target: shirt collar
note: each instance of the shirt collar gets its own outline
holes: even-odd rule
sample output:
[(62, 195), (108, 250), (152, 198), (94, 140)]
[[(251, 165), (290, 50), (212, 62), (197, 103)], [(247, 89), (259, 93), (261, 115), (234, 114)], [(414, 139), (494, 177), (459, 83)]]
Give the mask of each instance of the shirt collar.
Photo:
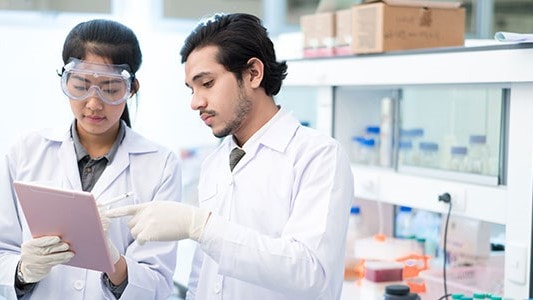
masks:
[[(125, 125), (123, 121), (120, 122), (119, 131), (117, 137), (113, 145), (109, 151), (101, 157), (105, 157), (110, 164), (115, 156), (117, 152), (119, 146), (123, 140), (125, 136), (126, 132)], [(88, 154), (86, 150), (80, 141), (76, 128), (76, 120), (74, 120), (71, 125), (70, 131), (74, 144), (76, 155), (78, 161), (87, 156)]]
[[(260, 144), (273, 149), (279, 152), (284, 152), (285, 150), (300, 124), (294, 116), (280, 107), (277, 113), (264, 125), (255, 133), (252, 136), (242, 147), (245, 152), (255, 152)], [(231, 137), (229, 143), (229, 151), (237, 146), (232, 136)]]

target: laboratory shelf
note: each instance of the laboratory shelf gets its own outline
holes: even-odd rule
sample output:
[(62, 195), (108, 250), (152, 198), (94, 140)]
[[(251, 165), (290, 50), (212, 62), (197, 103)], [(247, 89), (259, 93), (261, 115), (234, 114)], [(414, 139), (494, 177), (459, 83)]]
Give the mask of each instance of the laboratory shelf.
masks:
[(504, 225), (505, 229), (505, 268), (504, 289), (505, 297), (516, 299), (533, 298), (532, 275), (533, 173), (533, 121), (533, 44), (504, 44), (468, 47), (460, 47), (352, 56), (288, 60), (288, 74), (283, 87), (312, 88), (317, 97), (314, 102), (317, 106), (316, 128), (334, 136), (341, 133), (340, 142), (346, 146), (348, 134), (355, 126), (356, 113), (366, 114), (364, 108), (353, 102), (357, 100), (354, 95), (367, 95), (367, 91), (400, 91), (414, 87), (469, 87), (473, 86), (505, 89), (506, 98), (503, 102), (501, 125), (501, 166), (496, 179), (488, 177), (472, 178), (476, 175), (404, 168), (395, 163), (390, 167), (378, 167), (352, 164), (356, 198), (397, 205), (404, 205), (435, 212), (447, 213), (448, 207), (437, 200), (439, 195), (446, 192), (452, 195), (452, 214)]

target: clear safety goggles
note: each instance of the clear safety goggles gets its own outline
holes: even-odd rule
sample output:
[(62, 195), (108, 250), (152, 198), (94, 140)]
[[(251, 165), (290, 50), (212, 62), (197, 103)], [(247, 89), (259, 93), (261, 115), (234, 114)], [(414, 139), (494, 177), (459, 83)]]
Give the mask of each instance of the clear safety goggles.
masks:
[(60, 74), (61, 78), (61, 86), (63, 91), (66, 96), (73, 100), (84, 100), (94, 95), (98, 96), (103, 102), (112, 105), (119, 105), (128, 99), (131, 93), (131, 84), (134, 76), (130, 73), (128, 65), (99, 64), (89, 63), (83, 61), (72, 57), (63, 68)]

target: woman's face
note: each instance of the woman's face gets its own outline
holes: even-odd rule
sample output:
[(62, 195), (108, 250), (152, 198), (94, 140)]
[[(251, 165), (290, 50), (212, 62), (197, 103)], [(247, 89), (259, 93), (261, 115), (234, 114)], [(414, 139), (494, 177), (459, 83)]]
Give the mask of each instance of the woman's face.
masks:
[[(70, 103), (71, 109), (77, 121), (77, 130), (80, 138), (89, 137), (93, 138), (96, 137), (104, 139), (114, 139), (118, 131), (120, 124), (120, 118), (125, 108), (126, 102), (123, 102), (117, 105), (110, 105), (101, 100), (98, 93), (92, 93), (89, 97), (83, 100), (76, 100), (70, 99)], [(83, 59), (85, 63), (104, 64), (112, 64), (109, 59), (92, 54), (89, 54)], [(86, 82), (87, 85), (100, 85), (99, 77), (91, 77), (87, 80), (95, 82)]]

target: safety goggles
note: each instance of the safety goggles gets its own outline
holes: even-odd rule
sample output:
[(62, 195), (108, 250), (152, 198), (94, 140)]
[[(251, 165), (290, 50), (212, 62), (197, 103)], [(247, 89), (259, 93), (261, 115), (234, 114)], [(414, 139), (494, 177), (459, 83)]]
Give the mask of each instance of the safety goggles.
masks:
[(130, 73), (128, 65), (99, 64), (89, 63), (72, 57), (63, 68), (61, 74), (61, 86), (64, 93), (69, 99), (76, 100), (84, 100), (94, 95), (98, 96), (103, 102), (112, 105), (118, 105), (127, 100), (131, 93), (131, 84), (134, 76)]

